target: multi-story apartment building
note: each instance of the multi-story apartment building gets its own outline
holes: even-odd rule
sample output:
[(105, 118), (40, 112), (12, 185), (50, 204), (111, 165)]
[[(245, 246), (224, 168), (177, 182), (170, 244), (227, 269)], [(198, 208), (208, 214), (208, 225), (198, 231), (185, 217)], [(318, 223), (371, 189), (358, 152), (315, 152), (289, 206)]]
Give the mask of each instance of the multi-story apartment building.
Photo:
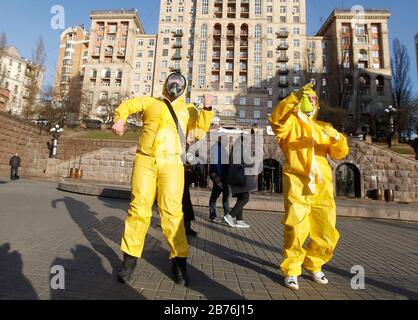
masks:
[(388, 20), (391, 14), (385, 10), (367, 10), (360, 15), (348, 10), (334, 10), (316, 35), (331, 38), (329, 54), (330, 65), (328, 70), (329, 98), (332, 105), (343, 107), (348, 113), (352, 131), (359, 130), (362, 125), (366, 124), (373, 126), (374, 116), (392, 104), (390, 54), (388, 36)]
[(7, 91), (3, 91), (3, 99), (5, 102), (5, 110), (13, 114), (20, 116), (24, 115), (26, 108), (34, 108), (34, 105), (27, 106), (29, 103), (34, 104), (39, 99), (41, 86), (43, 81), (44, 72), (44, 68), (35, 65), (27, 59), (22, 58), (16, 47), (6, 47), (3, 51), (0, 61), (0, 88), (8, 90), (8, 94), (7, 101), (5, 98)]
[(80, 110), (81, 106), (81, 95), (84, 76), (88, 55), (89, 34), (84, 28), (84, 26), (77, 26), (75, 27), (69, 28), (62, 32), (60, 39), (60, 46), (56, 69), (56, 74), (54, 90), (54, 98), (59, 101), (72, 104), (66, 107), (74, 113), (83, 114), (85, 110)]
[(137, 13), (137, 10), (115, 10), (113, 11), (93, 11), (90, 16), (92, 21), (91, 25), (89, 45), (83, 85), (83, 92), (89, 102), (88, 107), (88, 116), (93, 117), (102, 118), (107, 121), (113, 113), (114, 108), (123, 100), (133, 95), (134, 77), (135, 68), (137, 59), (135, 55), (139, 45), (137, 41), (139, 37), (144, 35), (144, 29)]
[(157, 55), (156, 75), (154, 86), (156, 91), (161, 90), (161, 85), (165, 76), (172, 71), (181, 71), (189, 80), (189, 90), (187, 98), (194, 102), (201, 102), (204, 93), (209, 92), (216, 97), (215, 105), (222, 123), (240, 124), (246, 126), (254, 124), (267, 124), (267, 117), (276, 103), (303, 82), (302, 73), (306, 65), (306, 13), (305, 0), (213, 0), (181, 0), (177, 1), (161, 0)]
[[(133, 62), (134, 69), (133, 80), (131, 91), (133, 95), (138, 96), (148, 95), (153, 95), (154, 73), (155, 63), (157, 35), (150, 35), (140, 34), (135, 39), (135, 58)], [(157, 91), (156, 96), (161, 95), (161, 91), (159, 94)]]

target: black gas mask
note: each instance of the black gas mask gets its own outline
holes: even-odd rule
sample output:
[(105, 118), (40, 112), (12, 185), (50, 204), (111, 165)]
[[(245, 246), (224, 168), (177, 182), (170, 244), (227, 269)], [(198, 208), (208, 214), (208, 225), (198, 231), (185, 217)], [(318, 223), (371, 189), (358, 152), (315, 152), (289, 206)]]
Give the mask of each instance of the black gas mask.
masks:
[(176, 99), (184, 93), (186, 86), (186, 80), (184, 76), (179, 73), (173, 73), (167, 78), (166, 83), (166, 91), (172, 101)]

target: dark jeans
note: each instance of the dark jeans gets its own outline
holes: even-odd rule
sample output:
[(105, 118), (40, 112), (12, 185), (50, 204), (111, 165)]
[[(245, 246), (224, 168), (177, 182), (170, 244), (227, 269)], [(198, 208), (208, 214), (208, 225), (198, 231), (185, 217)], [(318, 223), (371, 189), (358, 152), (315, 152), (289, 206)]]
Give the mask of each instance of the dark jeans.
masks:
[(231, 211), (230, 214), (234, 219), (235, 217), (237, 221), (242, 221), (243, 219), (243, 209), (245, 206), (249, 201), (250, 197), (250, 193), (248, 192), (244, 193), (237, 194), (237, 201), (235, 205)]
[(223, 183), (223, 187), (221, 189), (214, 181), (213, 187), (210, 198), (209, 204), (210, 218), (215, 218), (217, 217), (216, 210), (216, 203), (221, 193), (223, 194), (222, 199), (223, 206), (224, 212), (225, 215), (229, 213), (230, 209), (229, 204), (229, 195), (230, 197), (229, 186), (225, 183)]
[(10, 179), (12, 180), (16, 180), (18, 176), (18, 168), (15, 168), (11, 167)]

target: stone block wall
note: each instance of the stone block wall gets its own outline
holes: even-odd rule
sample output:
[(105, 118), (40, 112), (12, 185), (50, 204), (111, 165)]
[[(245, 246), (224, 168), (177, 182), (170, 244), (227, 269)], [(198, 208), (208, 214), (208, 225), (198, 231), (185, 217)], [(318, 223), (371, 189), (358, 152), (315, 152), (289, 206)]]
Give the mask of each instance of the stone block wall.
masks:
[(46, 162), (49, 157), (49, 150), (47, 144), (50, 140), (48, 136), (40, 136), (40, 128), (26, 121), (21, 120), (6, 113), (0, 112), (0, 169), (5, 170), (9, 170), (9, 161), (12, 154), (16, 152), (20, 155), (22, 163), (21, 173), (24, 174), (38, 175), (42, 174), (45, 167)]

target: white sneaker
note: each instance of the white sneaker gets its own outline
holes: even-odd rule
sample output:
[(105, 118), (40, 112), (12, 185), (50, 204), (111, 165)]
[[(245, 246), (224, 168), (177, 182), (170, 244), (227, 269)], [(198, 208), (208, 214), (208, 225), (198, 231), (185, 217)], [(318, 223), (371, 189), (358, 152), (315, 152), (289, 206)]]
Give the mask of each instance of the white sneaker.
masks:
[(223, 221), (225, 222), (231, 227), (235, 228), (236, 226), (235, 221), (234, 223), (234, 218), (230, 215), (228, 214), (223, 217)]
[(235, 226), (238, 228), (250, 228), (250, 225), (249, 225), (242, 220), (238, 220), (240, 221), (235, 221)]
[(285, 277), (284, 282), (285, 286), (290, 289), (295, 290), (299, 290), (299, 288), (297, 276), (291, 276), (289, 277)]
[(326, 278), (324, 273), (321, 271), (319, 272), (309, 272), (309, 275), (312, 280), (317, 283), (325, 285), (329, 283), (328, 279)]

